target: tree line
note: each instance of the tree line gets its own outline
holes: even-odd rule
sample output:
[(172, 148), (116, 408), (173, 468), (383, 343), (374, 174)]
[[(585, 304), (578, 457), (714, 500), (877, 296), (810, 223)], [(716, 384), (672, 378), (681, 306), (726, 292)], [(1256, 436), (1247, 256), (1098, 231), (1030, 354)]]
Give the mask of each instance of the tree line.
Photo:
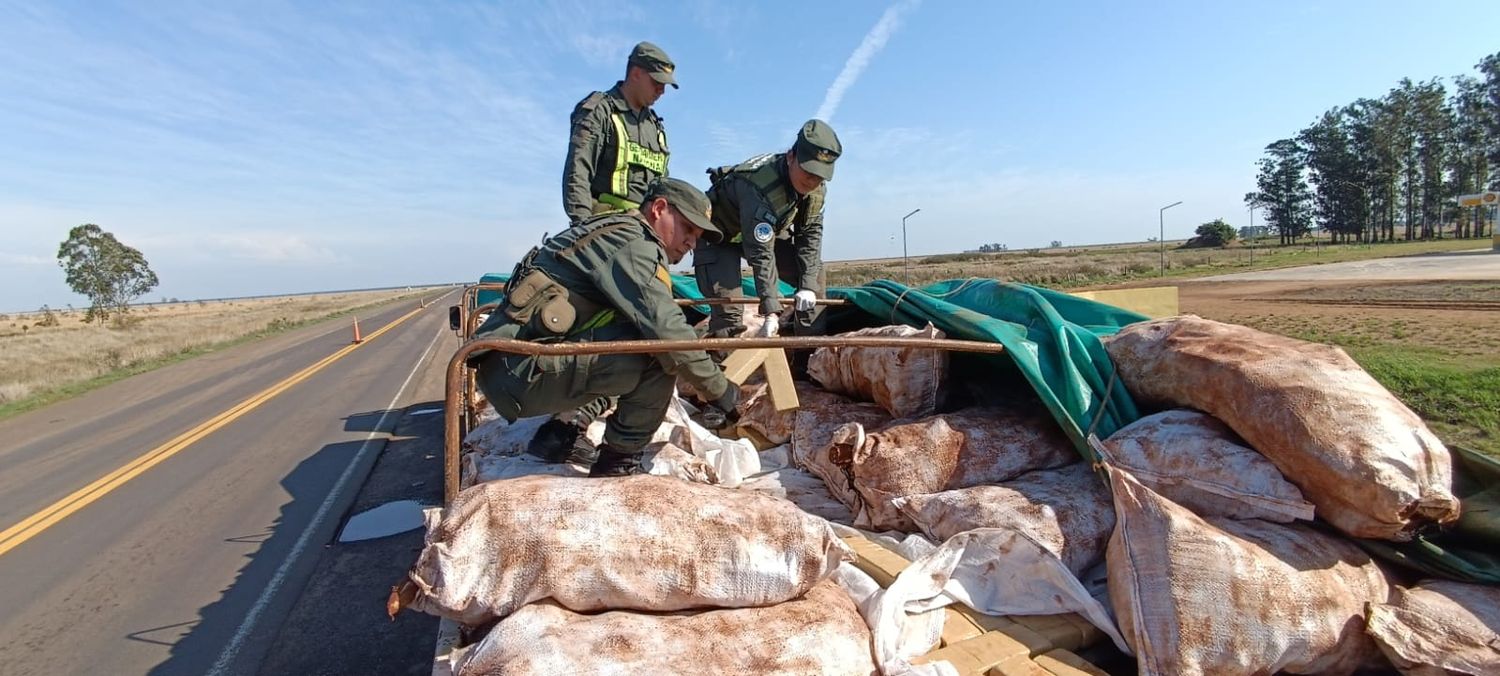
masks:
[(1483, 58), (1475, 67), (1476, 74), (1414, 82), (1406, 77), (1380, 98), (1361, 98), (1345, 106), (1332, 108), (1293, 136), (1270, 143), (1258, 163), (1257, 190), (1245, 196), (1246, 205), (1264, 210), (1265, 223), (1280, 235), (1282, 243), (1294, 243), (1309, 233), (1314, 223), (1328, 230), (1335, 242), (1370, 242), (1442, 238), (1446, 226), (1453, 237), (1486, 237), (1484, 207), (1460, 208), (1453, 198), (1500, 187), (1500, 80), (1500, 52)]

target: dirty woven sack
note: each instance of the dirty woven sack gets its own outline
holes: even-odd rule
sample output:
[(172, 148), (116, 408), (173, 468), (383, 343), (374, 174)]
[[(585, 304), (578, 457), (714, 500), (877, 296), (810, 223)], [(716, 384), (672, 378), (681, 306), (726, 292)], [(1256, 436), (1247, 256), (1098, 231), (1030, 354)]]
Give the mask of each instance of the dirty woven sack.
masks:
[(1390, 604), (1372, 606), (1367, 628), (1387, 657), (1405, 674), (1436, 676), (1444, 674), (1489, 675), (1500, 674), (1500, 588), (1442, 580), (1428, 580), (1411, 589), (1397, 589)]
[[(808, 374), (825, 389), (879, 404), (896, 418), (916, 417), (933, 414), (941, 403), (942, 387), (947, 377), (948, 355), (946, 351), (927, 348), (854, 348), (827, 347), (816, 349), (809, 359)], [(923, 330), (901, 325), (864, 329), (839, 335), (926, 338), (944, 338), (945, 334), (930, 324)]]
[(857, 445), (852, 451), (853, 484), (862, 502), (857, 509), (855, 526), (911, 532), (916, 526), (891, 503), (894, 498), (1007, 481), (1033, 470), (1060, 467), (1076, 462), (1079, 457), (1055, 421), (1035, 411), (1018, 412), (992, 408), (972, 408), (893, 426), (863, 436), (845, 430), (840, 439)]
[(550, 676), (556, 674), (778, 674), (793, 675), (816, 674), (866, 676), (876, 673), (869, 630), (849, 594), (831, 581), (823, 581), (802, 598), (767, 607), (677, 613), (658, 615), (621, 611), (584, 616), (549, 603), (530, 604), (504, 620), (465, 655), (457, 670), (458, 676), (492, 674)]
[(757, 493), (727, 490), (658, 476), (640, 475), (606, 479), (582, 479), (536, 476), (484, 483), (460, 493), (451, 508), (428, 510), (426, 544), (408, 575), (417, 592), (409, 607), (472, 625), (508, 615), (528, 603), (549, 599), (579, 612), (611, 609), (666, 611), (698, 608), (763, 606), (800, 597), (853, 554), (824, 520), (804, 514), (791, 503)]
[(814, 390), (812, 396), (806, 396), (799, 390), (802, 405), (796, 412), (796, 422), (792, 437), (791, 452), (793, 464), (822, 480), (830, 493), (853, 512), (861, 502), (853, 483), (853, 451), (857, 444), (835, 443), (835, 432), (846, 424), (859, 423), (859, 429), (883, 429), (891, 420), (889, 413), (876, 404), (854, 401), (842, 396), (821, 390)]
[(1077, 463), (1063, 468), (1034, 471), (997, 486), (978, 486), (935, 493), (906, 496), (895, 500), (897, 507), (932, 539), (943, 543), (959, 533), (979, 528), (997, 528), (1021, 531), (1061, 560), (1070, 572), (1077, 576), (1103, 559), (1107, 543), (1115, 524), (1111, 499), (1100, 478), (1087, 464)]
[(1253, 448), (1271, 460), (1316, 508), (1317, 515), (1347, 533), (1359, 537), (1406, 541), (1424, 524), (1448, 524), (1459, 516), (1459, 503), (1452, 493), (1451, 455), (1423, 421), (1337, 347), (1312, 343), (1189, 315), (1129, 325), (1105, 343), (1123, 383), (1141, 403), (1201, 409), (1224, 422)]
[(824, 391), (804, 381), (795, 381), (794, 385), (799, 399), (799, 407), (778, 412), (769, 393), (769, 385), (763, 381), (741, 385), (741, 401), (736, 408), (740, 418), (737, 424), (742, 433), (746, 430), (751, 430), (774, 446), (792, 441), (799, 411), (824, 407), (833, 401), (848, 401), (845, 397)]
[(1204, 519), (1146, 488), (1122, 470), (1110, 469), (1117, 525), (1108, 545), (1109, 594), (1121, 632), (1135, 654), (1141, 675), (1316, 673), (1346, 674), (1386, 663), (1364, 628), (1366, 604), (1386, 602), (1390, 589), (1382, 571), (1362, 550), (1348, 541), (1300, 524), (1278, 524), (1260, 520)]
[(1144, 417), (1122, 428), (1103, 442), (1112, 465), (1126, 470), (1144, 485), (1199, 515), (1240, 519), (1255, 518), (1284, 523), (1296, 520), (1313, 520), (1314, 509), (1296, 486), (1286, 480), (1274, 464), (1242, 442), (1226, 425), (1211, 416), (1196, 411), (1177, 409)]

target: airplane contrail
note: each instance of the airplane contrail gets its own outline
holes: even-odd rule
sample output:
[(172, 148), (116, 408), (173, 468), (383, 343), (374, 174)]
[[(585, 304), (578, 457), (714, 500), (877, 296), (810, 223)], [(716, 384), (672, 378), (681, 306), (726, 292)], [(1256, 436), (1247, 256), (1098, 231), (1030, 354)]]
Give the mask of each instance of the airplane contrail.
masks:
[(875, 55), (881, 50), (898, 27), (901, 16), (918, 5), (920, 0), (907, 0), (897, 3), (888, 8), (850, 56), (839, 74), (827, 91), (815, 117), (829, 122), (837, 109), (845, 93), (861, 75)]

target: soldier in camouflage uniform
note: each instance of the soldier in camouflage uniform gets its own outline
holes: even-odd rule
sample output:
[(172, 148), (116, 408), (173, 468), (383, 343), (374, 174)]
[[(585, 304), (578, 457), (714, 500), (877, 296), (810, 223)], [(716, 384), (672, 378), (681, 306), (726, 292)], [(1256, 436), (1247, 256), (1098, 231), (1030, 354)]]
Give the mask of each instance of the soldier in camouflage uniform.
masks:
[[(779, 333), (780, 296), (778, 279), (795, 286), (793, 334), (814, 335), (824, 332), (824, 318), (816, 300), (826, 292), (821, 252), (825, 182), (832, 179), (834, 163), (842, 151), (841, 143), (828, 123), (814, 119), (803, 124), (790, 151), (758, 156), (741, 164), (709, 170), (712, 185), (707, 194), (713, 204), (713, 221), (724, 234), (723, 242), (701, 241), (693, 256), (698, 288), (709, 297), (741, 297), (741, 258), (750, 262), (760, 312), (768, 318), (759, 335), (769, 337)], [(739, 332), (743, 310), (737, 305), (713, 306), (708, 328), (710, 336), (728, 336)]]
[[(673, 63), (664, 51), (648, 41), (637, 44), (628, 57), (626, 76), (607, 92), (593, 92), (576, 105), (571, 115), (571, 133), (562, 182), (564, 210), (571, 224), (575, 225), (597, 214), (618, 213), (638, 208), (648, 185), (657, 177), (666, 176), (669, 152), (662, 120), (651, 108), (669, 84), (676, 88)], [(615, 404), (610, 398), (600, 398), (559, 414), (558, 419), (541, 428), (529, 450), (546, 458), (578, 442), (579, 453), (590, 448), (579, 438), (585, 428)]]
[[(494, 313), (476, 333), (476, 338), (499, 337), (548, 342), (561, 341), (590, 342), (639, 339), (695, 339), (697, 335), (672, 297), (668, 264), (680, 261), (701, 238), (717, 240), (723, 236), (711, 219), (710, 201), (701, 191), (679, 179), (662, 178), (647, 189), (641, 210), (593, 217), (552, 238), (523, 259), (507, 286), (505, 307)], [(530, 356), (491, 352), (474, 354), (480, 388), (499, 414), (511, 421), (524, 416), (554, 414), (602, 397), (618, 396), (618, 406), (607, 419), (603, 442), (597, 453), (575, 450), (570, 461), (592, 463), (590, 477), (639, 473), (639, 455), (664, 418), (678, 375), (686, 379), (697, 391), (710, 398), (726, 422), (734, 422), (739, 393), (704, 351), (653, 354)]]
[(632, 51), (628, 59), (626, 77), (607, 92), (592, 92), (575, 106), (571, 118), (571, 133), (562, 184), (564, 210), (572, 224), (601, 213), (625, 211), (639, 207), (646, 187), (656, 178), (668, 175), (669, 150), (662, 120), (651, 108), (664, 92), (666, 85), (678, 86), (674, 76), (675, 66), (665, 52), (650, 42), (640, 42)]

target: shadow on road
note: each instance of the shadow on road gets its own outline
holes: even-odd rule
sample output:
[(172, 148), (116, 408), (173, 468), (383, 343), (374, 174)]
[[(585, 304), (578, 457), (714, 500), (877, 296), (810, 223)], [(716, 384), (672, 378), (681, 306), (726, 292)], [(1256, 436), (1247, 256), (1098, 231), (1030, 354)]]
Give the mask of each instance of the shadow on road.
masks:
[[(393, 410), (398, 436), (394, 441), (373, 440), (364, 460), (376, 464), (364, 485), (347, 490), (344, 499), (325, 505), (333, 486), (359, 453), (363, 440), (328, 444), (302, 462), (279, 482), (291, 497), (265, 533), (249, 533), (225, 539), (228, 543), (262, 542), (217, 601), (201, 608), (196, 621), (132, 633), (129, 639), (172, 645), (170, 657), (150, 672), (154, 676), (186, 674), (323, 674), (430, 673), (437, 618), (405, 612), (393, 622), (385, 614), (386, 594), (414, 561), (423, 539), (422, 529), (364, 542), (336, 543), (338, 530), (350, 515), (394, 500), (409, 499), (437, 505), (442, 498), (441, 416), (404, 416)], [(385, 410), (347, 417), (347, 431), (373, 431)], [(307, 525), (323, 509), (320, 528), (307, 534)], [(442, 402), (415, 403), (409, 410), (442, 407)], [(221, 657), (228, 666), (221, 672), (211, 671)], [(258, 608), (254, 625), (244, 628), (248, 616)], [(303, 549), (291, 560), (299, 541)], [(180, 639), (170, 636), (185, 631)]]

